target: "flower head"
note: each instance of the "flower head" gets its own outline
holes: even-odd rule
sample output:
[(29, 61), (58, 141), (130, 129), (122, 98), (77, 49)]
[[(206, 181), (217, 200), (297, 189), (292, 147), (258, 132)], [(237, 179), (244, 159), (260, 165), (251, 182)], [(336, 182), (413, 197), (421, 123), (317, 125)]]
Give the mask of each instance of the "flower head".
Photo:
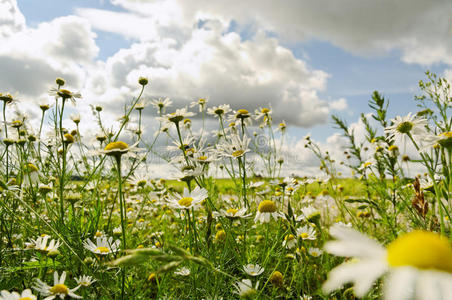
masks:
[(107, 255), (111, 253), (115, 253), (119, 251), (120, 240), (117, 240), (113, 241), (113, 237), (110, 237), (105, 236), (101, 237), (97, 237), (96, 240), (96, 244), (92, 242), (89, 238), (85, 240), (84, 245), (85, 248), (95, 254), (102, 255)]
[(180, 209), (197, 209), (199, 208), (202, 201), (208, 197), (207, 189), (196, 187), (193, 191), (189, 192), (185, 187), (183, 194), (181, 195), (177, 194), (173, 200), (171, 200), (170, 204), (173, 208)]
[(35, 300), (38, 298), (34, 295), (33, 295), (30, 289), (26, 289), (20, 293), (16, 292), (11, 292), (11, 293), (5, 290), (2, 290), (0, 293), (0, 299), (3, 300), (22, 300), (20, 299), (27, 300)]
[(363, 297), (370, 289), (375, 281), (385, 273), (389, 271), (389, 275), (385, 282), (385, 299), (410, 299), (414, 298), (423, 300), (438, 299), (448, 299), (452, 297), (452, 247), (447, 239), (435, 233), (418, 230), (402, 235), (388, 245), (386, 249), (375, 241), (352, 229), (335, 224), (330, 230), (330, 234), (338, 240), (326, 243), (325, 248), (328, 252), (339, 256), (354, 257), (355, 259), (342, 264), (331, 271), (328, 279), (324, 284), (323, 288), (325, 292), (330, 292), (348, 282), (353, 282), (355, 286), (355, 292), (358, 297)]
[(44, 299), (49, 300), (56, 299), (54, 298), (58, 297), (63, 300), (65, 297), (69, 297), (79, 299), (83, 298), (73, 293), (81, 286), (74, 287), (76, 288), (70, 289), (66, 284), (65, 286), (66, 272), (64, 271), (62, 272), (61, 277), (58, 277), (58, 274), (55, 270), (54, 275), (54, 285), (52, 286), (47, 285), (47, 284), (39, 279), (36, 280), (36, 284), (33, 288), (44, 296), (48, 296)]

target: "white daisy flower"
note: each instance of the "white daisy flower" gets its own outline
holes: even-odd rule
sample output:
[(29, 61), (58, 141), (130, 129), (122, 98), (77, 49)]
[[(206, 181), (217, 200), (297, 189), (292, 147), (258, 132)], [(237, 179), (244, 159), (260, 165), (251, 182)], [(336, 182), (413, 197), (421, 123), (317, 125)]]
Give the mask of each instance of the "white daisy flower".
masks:
[(214, 116), (218, 117), (222, 117), (232, 111), (229, 104), (225, 104), (218, 106), (219, 107), (215, 106), (207, 109), (207, 113)]
[(253, 287), (251, 280), (247, 279), (241, 279), (243, 280), (238, 282), (234, 285), (236, 289), (235, 293), (239, 295), (240, 297), (245, 298), (250, 298), (255, 295), (256, 295), (259, 284), (259, 282), (257, 282), (255, 287)]
[(237, 209), (235, 208), (230, 208), (226, 210), (220, 208), (220, 212), (213, 212), (213, 217), (217, 217), (220, 216), (232, 219), (246, 218), (252, 215), (250, 214), (246, 214), (247, 210), (246, 208)]
[(282, 246), (288, 249), (291, 249), (296, 247), (297, 245), (297, 241), (294, 235), (292, 234), (288, 234), (284, 237), (284, 241), (282, 242)]
[(263, 273), (265, 269), (258, 264), (248, 264), (244, 266), (243, 265), (243, 269), (245, 273), (251, 276), (257, 276)]
[(48, 235), (44, 235), (40, 237), (39, 236), (36, 240), (32, 240), (31, 243), (27, 243), (27, 248), (32, 248), (39, 251), (49, 253), (58, 249), (61, 244), (59, 240), (55, 240), (53, 239), (48, 243), (50, 236)]
[(96, 280), (94, 279), (90, 276), (86, 275), (83, 275), (75, 279), (76, 283), (81, 286), (87, 287), (93, 284)]
[(194, 208), (195, 210), (199, 208), (202, 201), (208, 197), (208, 193), (206, 189), (197, 187), (192, 191), (190, 193), (187, 188), (184, 188), (184, 191), (182, 195), (176, 194), (175, 198), (171, 200), (170, 201), (170, 206), (177, 209), (189, 209)]
[(63, 299), (68, 296), (72, 298), (81, 299), (82, 297), (73, 293), (80, 288), (80, 286), (70, 289), (64, 284), (66, 277), (66, 273), (67, 272), (63, 271), (59, 279), (58, 274), (55, 270), (54, 275), (54, 285), (50, 286), (45, 283), (39, 279), (36, 280), (36, 284), (33, 288), (37, 291), (42, 295), (47, 297), (43, 300), (51, 300), (57, 297)]
[(185, 267), (183, 267), (178, 269), (173, 273), (176, 275), (185, 276), (189, 276), (191, 272), (189, 271), (191, 270)]
[(314, 257), (318, 257), (323, 254), (323, 251), (321, 249), (313, 247), (312, 247), (308, 249), (308, 253), (312, 256)]
[(95, 244), (88, 238), (86, 239), (84, 243), (84, 247), (88, 250), (94, 253), (94, 254), (107, 255), (111, 253), (115, 253), (119, 251), (120, 240), (118, 238), (117, 240), (113, 242), (113, 237), (110, 237), (105, 236), (101, 237), (97, 237), (96, 240), (96, 244)]
[(297, 236), (303, 239), (304, 240), (315, 240), (316, 238), (316, 231), (314, 227), (307, 225), (304, 226), (300, 228), (297, 228), (296, 232)]
[(248, 148), (250, 140), (245, 134), (242, 139), (237, 135), (232, 135), (231, 139), (225, 140), (227, 139), (223, 140), (216, 145), (217, 152), (219, 156), (235, 158), (239, 158), (245, 155), (245, 154), (251, 150)]
[(329, 253), (340, 256), (356, 258), (342, 264), (331, 271), (328, 279), (323, 286), (323, 290), (328, 293), (341, 287), (346, 283), (353, 282), (356, 296), (362, 297), (370, 290), (374, 282), (385, 273), (390, 272), (384, 283), (384, 296), (386, 300), (415, 299), (423, 300), (452, 299), (452, 248), (447, 238), (442, 237), (436, 233), (418, 230), (402, 235), (388, 245), (386, 249), (377, 242), (355, 230), (341, 226), (335, 225), (330, 230), (330, 234), (338, 240), (326, 243), (325, 248)]
[(10, 293), (9, 291), (3, 290), (0, 292), (0, 300), (19, 300), (24, 299), (31, 300), (35, 300), (38, 298), (34, 295), (33, 295), (31, 290), (30, 289), (26, 289), (19, 294), (18, 292), (12, 292)]
[(170, 100), (167, 96), (166, 98), (162, 98), (156, 99), (151, 101), (151, 104), (160, 111), (163, 112), (165, 112), (165, 109), (170, 106), (172, 105), (172, 100)]
[(263, 200), (263, 201), (259, 203), (258, 210), (257, 212), (254, 220), (255, 222), (266, 223), (270, 222), (272, 216), (276, 221), (278, 217), (282, 217), (281, 213), (277, 211), (277, 208), (275, 203), (271, 200)]
[(385, 132), (393, 139), (397, 140), (401, 140), (402, 144), (406, 144), (405, 143), (406, 138), (409, 134), (413, 136), (425, 135), (427, 132), (425, 127), (428, 125), (428, 121), (423, 118), (419, 118), (415, 115), (410, 113), (406, 116), (402, 117), (398, 116), (394, 119), (391, 120), (392, 125), (385, 128)]

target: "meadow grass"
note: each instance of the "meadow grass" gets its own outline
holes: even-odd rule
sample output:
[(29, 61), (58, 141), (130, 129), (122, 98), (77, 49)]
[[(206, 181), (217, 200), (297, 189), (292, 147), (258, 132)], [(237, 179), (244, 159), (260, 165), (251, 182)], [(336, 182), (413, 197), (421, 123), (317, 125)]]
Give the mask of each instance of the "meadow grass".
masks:
[[(452, 297), (452, 255), (450, 228), (452, 177), (452, 122), (450, 115), (449, 85), (445, 80), (427, 72), (427, 81), (420, 81), (422, 95), (418, 97), (420, 112), (388, 120), (388, 101), (375, 91), (369, 104), (373, 112), (372, 117), (361, 116), (365, 136), (359, 136), (339, 117), (332, 118), (347, 141), (340, 160), (307, 136), (304, 144), (319, 161), (318, 175), (306, 177), (283, 177), (285, 162), (285, 123), (273, 124), (271, 109), (263, 107), (250, 112), (244, 108), (233, 111), (228, 104), (210, 108), (204, 98), (192, 103), (202, 120), (208, 117), (217, 119), (218, 129), (212, 136), (204, 127), (198, 134), (191, 126), (192, 113), (186, 107), (166, 114), (172, 102), (168, 99), (145, 101), (142, 96), (149, 80), (140, 77), (138, 96), (126, 105), (118, 125), (104, 124), (102, 106), (92, 106), (97, 119), (98, 133), (89, 144), (79, 129), (80, 115), (72, 116), (72, 128), (62, 127), (67, 101), (83, 101), (80, 94), (64, 89), (65, 81), (59, 77), (50, 92), (55, 102), (40, 104), (42, 116), (39, 132), (33, 129), (25, 116), (19, 113), (13, 118), (7, 113), (16, 99), (8, 94), (2, 94), (4, 123), (0, 167), (1, 204), (0, 209), (0, 299), (52, 299), (56, 298), (121, 299), (353, 299), (357, 297), (367, 299), (445, 299)], [(146, 158), (152, 152), (179, 170), (173, 178), (151, 178)], [(159, 128), (149, 141), (143, 138), (144, 109), (151, 104), (158, 113)], [(403, 150), (408, 143), (417, 150), (412, 158)], [(166, 142), (167, 150), (157, 154), (155, 145)], [(424, 174), (413, 174), (408, 170), (419, 166)]]

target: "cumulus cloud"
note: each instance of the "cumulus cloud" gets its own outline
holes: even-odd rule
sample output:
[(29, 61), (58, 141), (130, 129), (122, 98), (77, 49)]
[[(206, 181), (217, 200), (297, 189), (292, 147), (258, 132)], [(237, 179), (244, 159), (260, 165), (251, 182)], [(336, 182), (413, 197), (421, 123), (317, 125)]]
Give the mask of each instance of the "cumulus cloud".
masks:
[(24, 29), (26, 25), (25, 23), (25, 19), (23, 15), (20, 11), (17, 5), (17, 2), (15, 1), (2, 0), (0, 3), (0, 37), (5, 38), (10, 36)]

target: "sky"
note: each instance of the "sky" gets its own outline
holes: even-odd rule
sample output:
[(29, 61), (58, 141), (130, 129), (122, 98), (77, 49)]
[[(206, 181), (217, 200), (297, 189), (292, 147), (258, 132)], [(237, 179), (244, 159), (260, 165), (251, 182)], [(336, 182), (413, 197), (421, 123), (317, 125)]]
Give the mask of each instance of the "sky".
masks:
[[(425, 78), (424, 71), (430, 70), (446, 77), (451, 77), (452, 53), (452, 1), (444, 0), (341, 0), (292, 0), (280, 1), (258, 0), (239, 1), (175, 0), (81, 0), (67, 1), (0, 0), (0, 92), (18, 93), (23, 103), (37, 103), (46, 99), (56, 77), (65, 77), (69, 88), (82, 92), (83, 99), (74, 111), (80, 112), (84, 120), (82, 129), (94, 132), (95, 123), (90, 115), (90, 104), (104, 106), (106, 122), (113, 122), (121, 112), (124, 102), (137, 94), (137, 79), (143, 75), (151, 80), (144, 96), (148, 98), (169, 97), (175, 102), (174, 108), (183, 107), (198, 98), (207, 97), (210, 105), (229, 103), (233, 109), (244, 108), (251, 110), (263, 106), (272, 106), (275, 121), (287, 121), (289, 138), (295, 149), (304, 135), (309, 134), (327, 147), (335, 147), (338, 138), (330, 117), (335, 113), (354, 126), (359, 126), (359, 115), (370, 111), (367, 104), (373, 91), (378, 90), (391, 101), (391, 116), (403, 115), (416, 110), (414, 95), (419, 94), (418, 81)], [(31, 104), (21, 107), (34, 118), (40, 114)], [(151, 121), (148, 134), (157, 125)]]

